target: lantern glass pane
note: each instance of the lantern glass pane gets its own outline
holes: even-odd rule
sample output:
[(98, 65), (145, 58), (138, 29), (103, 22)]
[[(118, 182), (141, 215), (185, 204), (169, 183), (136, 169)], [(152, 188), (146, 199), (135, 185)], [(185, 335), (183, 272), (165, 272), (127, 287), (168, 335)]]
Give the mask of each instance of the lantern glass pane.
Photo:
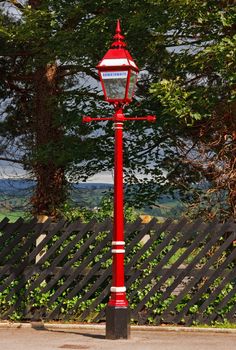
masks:
[(126, 87), (128, 72), (126, 71), (114, 71), (110, 72), (102, 72), (101, 74), (104, 85), (106, 92), (106, 94), (108, 99), (124, 99), (125, 97)]
[(128, 98), (130, 98), (131, 99), (134, 93), (135, 85), (136, 87), (137, 77), (137, 73), (133, 71), (131, 71), (130, 76), (130, 80), (128, 92)]

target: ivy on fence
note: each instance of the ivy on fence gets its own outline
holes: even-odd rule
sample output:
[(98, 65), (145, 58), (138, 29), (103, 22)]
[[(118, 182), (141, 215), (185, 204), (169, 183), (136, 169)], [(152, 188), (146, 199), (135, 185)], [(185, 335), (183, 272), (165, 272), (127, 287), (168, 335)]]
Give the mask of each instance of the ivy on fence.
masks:
[[(205, 223), (201, 219), (191, 222), (184, 218), (178, 221), (168, 219), (163, 223), (158, 223), (155, 219), (145, 224), (140, 220), (126, 224), (126, 257), (125, 268), (128, 297), (130, 304), (132, 322), (140, 324), (149, 324), (172, 323), (189, 325), (199, 323), (209, 323), (226, 321), (236, 322), (236, 248), (233, 244), (236, 238), (236, 225), (232, 219), (222, 224), (216, 221)], [(55, 224), (48, 220), (44, 223), (25, 222), (21, 219), (11, 224), (5, 218), (0, 224), (0, 318), (16, 320), (72, 320), (92, 322), (102, 322), (105, 318), (105, 308), (110, 294), (112, 257), (111, 251), (112, 221), (108, 219), (101, 223), (92, 220), (88, 223), (61, 221)]]

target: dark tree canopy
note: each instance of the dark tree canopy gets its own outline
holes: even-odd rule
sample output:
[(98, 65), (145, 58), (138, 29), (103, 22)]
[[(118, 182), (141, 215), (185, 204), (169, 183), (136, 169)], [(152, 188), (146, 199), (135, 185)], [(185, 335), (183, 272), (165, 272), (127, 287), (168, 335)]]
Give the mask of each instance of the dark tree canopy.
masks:
[[(127, 184), (140, 184), (128, 188), (126, 200), (131, 203), (157, 203), (158, 196), (164, 193), (177, 194), (188, 200), (203, 203), (202, 210), (212, 216), (235, 214), (236, 201), (235, 144), (235, 1), (170, 0), (118, 1), (74, 1), (34, 0), (28, 1), (2, 1), (0, 20), (0, 94), (2, 115), (0, 127), (1, 145), (1, 158), (19, 162), (37, 179), (37, 188), (32, 201), (33, 213), (55, 215), (57, 210), (66, 199), (66, 178), (75, 181), (81, 181), (101, 170), (111, 169), (113, 165), (113, 132), (111, 124), (82, 125), (82, 115), (102, 116), (112, 113), (112, 108), (104, 102), (98, 87), (98, 76), (94, 68), (109, 47), (117, 18), (121, 18), (121, 22), (128, 46), (141, 71), (134, 102), (126, 108), (126, 113), (132, 115), (157, 114), (157, 123), (151, 127), (145, 123), (130, 123), (126, 125), (125, 144), (125, 177)], [(142, 174), (141, 180), (137, 178), (137, 174)]]
[(175, 116), (188, 127), (185, 134), (183, 130), (184, 142), (180, 142), (180, 161), (183, 166), (179, 166), (179, 171), (174, 168), (169, 173), (168, 178), (173, 174), (170, 180), (176, 183), (177, 187), (182, 184), (190, 198), (191, 187), (193, 191), (192, 207), (197, 214), (212, 216), (223, 216), (236, 215), (236, 165), (235, 161), (236, 151), (236, 89), (235, 65), (236, 61), (236, 5), (234, 1), (169, 1), (166, 9), (168, 17), (165, 23), (167, 30), (163, 40), (163, 36), (156, 42), (172, 45), (171, 56), (168, 65), (161, 75), (161, 80), (152, 86), (152, 92), (162, 104), (164, 113)]

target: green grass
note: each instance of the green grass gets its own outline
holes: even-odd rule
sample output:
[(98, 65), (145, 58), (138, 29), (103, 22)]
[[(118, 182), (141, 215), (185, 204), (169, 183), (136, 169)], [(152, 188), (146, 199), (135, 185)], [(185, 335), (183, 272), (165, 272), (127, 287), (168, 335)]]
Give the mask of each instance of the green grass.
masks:
[(232, 329), (236, 329), (236, 325), (235, 323), (231, 323), (227, 321), (223, 322), (215, 322), (214, 324), (210, 325), (195, 325), (192, 327), (199, 328), (217, 328)]
[[(183, 255), (187, 248), (183, 247), (181, 248), (179, 248), (176, 252), (169, 260), (167, 266), (172, 265)], [(187, 257), (183, 263), (186, 264), (190, 264), (197, 254), (199, 253), (200, 249), (199, 247), (198, 249), (196, 249)]]
[(0, 221), (1, 221), (6, 217), (8, 218), (10, 222), (14, 222), (20, 217), (25, 218), (25, 212), (23, 211), (1, 211), (0, 214)]

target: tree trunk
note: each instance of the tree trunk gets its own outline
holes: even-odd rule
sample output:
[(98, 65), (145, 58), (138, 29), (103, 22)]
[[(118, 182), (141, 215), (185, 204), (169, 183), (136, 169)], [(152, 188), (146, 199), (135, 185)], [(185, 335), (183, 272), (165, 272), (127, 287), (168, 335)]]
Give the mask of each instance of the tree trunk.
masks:
[(57, 108), (57, 67), (55, 63), (38, 69), (35, 74), (34, 85), (35, 83), (35, 91), (33, 111), (33, 118), (35, 137), (34, 143), (35, 147), (33, 156), (34, 158), (33, 172), (37, 182), (35, 192), (31, 199), (32, 207), (32, 211), (35, 216), (42, 215), (47, 215), (51, 217), (57, 216), (57, 210), (64, 202), (66, 198), (66, 185), (64, 167), (60, 165), (58, 158), (62, 149), (63, 128), (56, 122)]
[(66, 184), (65, 180), (64, 171), (62, 168), (56, 166), (50, 161), (46, 164), (40, 163), (39, 160), (34, 168), (36, 179), (36, 187), (35, 192), (31, 199), (32, 207), (32, 213), (34, 216), (45, 215), (55, 218), (59, 215), (58, 209), (62, 206), (66, 199)]

